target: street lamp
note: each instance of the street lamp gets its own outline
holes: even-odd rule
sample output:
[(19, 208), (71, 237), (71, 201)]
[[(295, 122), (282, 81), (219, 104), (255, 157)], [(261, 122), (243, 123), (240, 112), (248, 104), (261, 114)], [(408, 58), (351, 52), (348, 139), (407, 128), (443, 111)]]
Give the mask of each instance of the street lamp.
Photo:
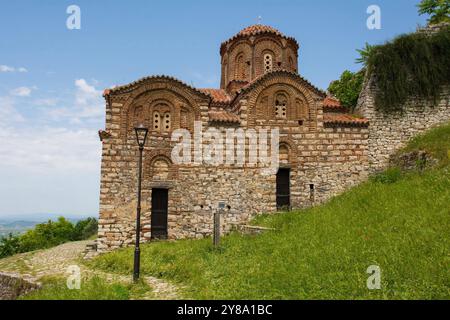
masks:
[(141, 204), (141, 190), (142, 170), (142, 166), (143, 152), (148, 132), (148, 128), (141, 124), (135, 128), (135, 130), (137, 141), (139, 148), (139, 154), (138, 177), (137, 207), (136, 226), (136, 237), (134, 259), (134, 266), (133, 281), (135, 282), (139, 279), (140, 265), (140, 226)]

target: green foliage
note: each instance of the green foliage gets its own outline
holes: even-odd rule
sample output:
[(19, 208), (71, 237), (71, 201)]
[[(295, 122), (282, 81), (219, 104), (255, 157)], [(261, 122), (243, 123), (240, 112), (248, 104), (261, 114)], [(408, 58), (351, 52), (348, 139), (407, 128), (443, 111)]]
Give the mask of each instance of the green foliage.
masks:
[(82, 240), (91, 238), (92, 236), (97, 234), (98, 227), (98, 223), (96, 219), (94, 218), (86, 218), (88, 219), (78, 221), (75, 227), (74, 233), (73, 240)]
[(62, 217), (59, 217), (57, 222), (49, 221), (46, 223), (38, 224), (33, 230), (29, 230), (20, 237), (20, 248), (21, 252), (25, 252), (48, 248), (58, 245), (65, 242), (73, 240), (74, 228), (73, 224)]
[(328, 91), (337, 97), (341, 101), (342, 105), (351, 109), (352, 110), (356, 107), (359, 95), (362, 89), (364, 78), (364, 70), (354, 73), (347, 70), (342, 73), (342, 74), (339, 80), (334, 81), (329, 85)]
[(360, 54), (360, 57), (356, 59), (356, 63), (363, 64), (365, 67), (370, 57), (373, 53), (376, 46), (371, 45), (366, 42), (364, 48), (355, 50)]
[(390, 168), (383, 172), (373, 177), (372, 176), (372, 181), (384, 184), (389, 184), (394, 183), (398, 181), (402, 178), (402, 173), (400, 169), (395, 167), (394, 168)]
[(416, 137), (402, 150), (399, 152), (410, 152), (416, 150), (423, 150), (428, 152), (431, 156), (439, 161), (439, 166), (441, 167), (450, 166), (450, 124), (438, 127), (431, 130), (425, 134), (420, 135)]
[(378, 89), (375, 99), (376, 108), (387, 112), (401, 110), (408, 98), (413, 97), (432, 100), (435, 102), (439, 101), (442, 86), (448, 84), (450, 80), (448, 70), (450, 70), (450, 26), (431, 36), (419, 33), (403, 35), (392, 41), (374, 48), (368, 59), (367, 64), (369, 74), (373, 75)]
[(0, 258), (6, 257), (14, 254), (18, 252), (19, 252), (20, 245), (19, 238), (11, 233), (6, 237), (0, 239)]
[[(68, 289), (66, 284), (66, 280), (61, 278), (50, 278), (44, 279), (43, 288), (21, 297), (22, 300), (129, 300), (137, 286), (144, 286), (143, 282), (136, 286), (117, 283), (109, 283), (103, 279), (95, 276), (94, 278), (81, 282), (81, 288), (72, 290)], [(145, 290), (149, 290), (148, 286)]]
[(420, 15), (427, 14), (431, 16), (428, 20), (429, 24), (437, 24), (443, 22), (450, 22), (450, 0), (422, 0), (418, 6)]
[(70, 241), (74, 241), (87, 239), (97, 232), (97, 220), (93, 218), (78, 221), (75, 225), (69, 221), (62, 217), (61, 217), (55, 222), (50, 220), (46, 223), (42, 223), (35, 226), (35, 228), (27, 231), (21, 235), (10, 235), (7, 237), (0, 239), (0, 258), (6, 257), (14, 254), (49, 248)]

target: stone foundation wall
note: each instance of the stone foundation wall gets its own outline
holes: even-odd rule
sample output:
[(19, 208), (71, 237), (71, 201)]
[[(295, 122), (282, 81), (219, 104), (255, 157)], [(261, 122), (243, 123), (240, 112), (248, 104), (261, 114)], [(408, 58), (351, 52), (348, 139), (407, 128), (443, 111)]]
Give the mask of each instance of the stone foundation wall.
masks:
[(436, 103), (412, 97), (406, 102), (402, 112), (392, 112), (388, 114), (375, 109), (375, 97), (377, 90), (371, 78), (367, 82), (360, 96), (357, 109), (360, 114), (369, 119), (370, 123), (368, 145), (368, 156), (371, 174), (383, 170), (388, 165), (392, 155), (397, 151), (406, 145), (407, 142), (419, 134), (435, 126), (446, 123), (450, 121), (450, 87), (444, 87), (441, 92), (440, 99)]
[[(358, 113), (369, 119), (370, 123), (368, 146), (369, 151), (368, 156), (371, 173), (381, 171), (388, 165), (392, 155), (398, 150), (405, 146), (408, 141), (419, 134), (435, 126), (446, 123), (450, 121), (450, 86), (446, 86), (442, 88), (440, 98), (437, 102), (424, 100), (417, 97), (412, 97), (404, 104), (402, 112), (392, 112), (388, 114), (375, 109), (375, 97), (378, 89), (374, 83), (373, 78), (366, 79), (364, 87), (360, 95), (357, 108)], [(430, 25), (426, 27), (417, 29), (417, 32), (432, 35), (444, 28), (448, 27), (450, 23), (442, 23), (435, 25)]]

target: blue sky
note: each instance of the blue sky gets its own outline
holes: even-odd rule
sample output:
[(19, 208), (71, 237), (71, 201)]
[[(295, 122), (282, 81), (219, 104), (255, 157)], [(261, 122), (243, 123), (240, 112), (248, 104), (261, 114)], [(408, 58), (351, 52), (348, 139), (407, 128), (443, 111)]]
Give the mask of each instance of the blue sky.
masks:
[[(48, 212), (70, 215), (96, 215), (98, 211), (100, 156), (101, 145), (98, 139), (97, 130), (104, 127), (104, 104), (101, 94), (105, 88), (130, 82), (147, 75), (156, 74), (168, 74), (199, 87), (218, 87), (220, 78), (219, 45), (244, 27), (256, 23), (261, 15), (263, 24), (268, 24), (297, 39), (300, 45), (299, 68), (301, 75), (323, 90), (346, 69), (357, 71), (360, 67), (353, 62), (357, 56), (355, 49), (363, 47), (364, 43), (381, 43), (399, 34), (414, 31), (418, 25), (424, 25), (426, 17), (418, 17), (416, 5), (420, 0), (298, 0), (218, 1), (206, 0), (188, 1), (108, 0), (74, 1), (52, 0), (28, 1), (16, 0), (11, 2), (2, 1), (0, 16), (0, 216)], [(382, 30), (370, 30), (366, 28), (367, 7), (374, 4), (381, 8)], [(70, 30), (66, 28), (67, 8), (71, 3), (81, 7), (81, 30)]]

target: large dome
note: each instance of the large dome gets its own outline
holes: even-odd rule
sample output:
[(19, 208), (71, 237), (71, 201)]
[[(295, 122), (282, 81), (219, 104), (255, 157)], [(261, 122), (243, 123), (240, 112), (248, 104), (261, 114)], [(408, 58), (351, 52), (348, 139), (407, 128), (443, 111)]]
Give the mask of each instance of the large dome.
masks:
[(245, 28), (240, 31), (230, 39), (222, 43), (221, 48), (221, 62), (222, 66), (221, 89), (225, 89), (229, 92), (233, 92), (251, 82), (265, 73), (277, 70), (285, 70), (296, 73), (298, 72), (298, 43), (294, 38), (286, 36), (276, 29), (270, 26), (256, 24)]

